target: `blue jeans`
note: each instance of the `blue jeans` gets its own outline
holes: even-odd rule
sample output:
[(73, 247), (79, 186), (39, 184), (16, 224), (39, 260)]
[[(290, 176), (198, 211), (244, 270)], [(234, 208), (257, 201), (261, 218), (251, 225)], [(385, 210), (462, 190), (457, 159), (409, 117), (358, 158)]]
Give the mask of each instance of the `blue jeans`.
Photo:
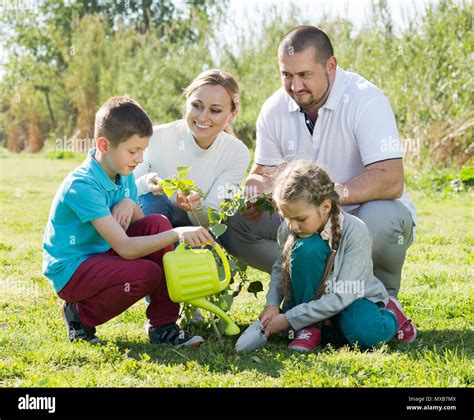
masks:
[(303, 303), (307, 303), (313, 299), (322, 281), (327, 259), (330, 252), (330, 249), (327, 242), (323, 240), (318, 233), (315, 233), (309, 237), (296, 239), (291, 252), (290, 263), (291, 283), (292, 293), (289, 304), (295, 306)]
[(364, 298), (358, 299), (337, 315), (336, 320), (338, 327), (351, 346), (357, 343), (362, 350), (372, 348), (378, 344), (390, 341), (396, 334), (398, 327), (398, 321), (396, 315), (390, 311), (382, 308), (370, 300)]
[(139, 196), (139, 201), (142, 209), (145, 215), (157, 213), (165, 216), (172, 222), (174, 215), (173, 207), (171, 202), (169, 198), (165, 194), (159, 195), (154, 195), (151, 193), (147, 193), (147, 194)]
[(139, 196), (139, 201), (142, 209), (145, 215), (154, 214), (156, 213), (161, 214), (167, 217), (171, 223), (173, 227), (186, 226), (193, 226), (187, 215), (186, 211), (173, 204), (166, 194), (154, 195), (150, 193)]

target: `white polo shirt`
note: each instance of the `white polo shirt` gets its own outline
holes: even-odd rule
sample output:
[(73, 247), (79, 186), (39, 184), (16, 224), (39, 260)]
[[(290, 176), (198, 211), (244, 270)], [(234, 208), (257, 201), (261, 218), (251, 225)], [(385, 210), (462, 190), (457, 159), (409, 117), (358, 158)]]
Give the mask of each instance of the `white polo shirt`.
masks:
[[(302, 158), (314, 161), (328, 172), (333, 181), (343, 183), (363, 173), (365, 167), (376, 162), (403, 157), (395, 118), (389, 102), (377, 87), (357, 74), (345, 71), (338, 66), (334, 83), (326, 103), (319, 109), (312, 136), (306, 125), (304, 112), (300, 112), (300, 107), (286, 92), (283, 87), (276, 91), (263, 105), (257, 120), (257, 134), (255, 156), (255, 163), (265, 166), (273, 166), (285, 161), (290, 161)], [(403, 196), (399, 199), (408, 209), (416, 225), (416, 212), (413, 204), (407, 195), (405, 185)], [(348, 212), (354, 211), (358, 205), (343, 207)]]

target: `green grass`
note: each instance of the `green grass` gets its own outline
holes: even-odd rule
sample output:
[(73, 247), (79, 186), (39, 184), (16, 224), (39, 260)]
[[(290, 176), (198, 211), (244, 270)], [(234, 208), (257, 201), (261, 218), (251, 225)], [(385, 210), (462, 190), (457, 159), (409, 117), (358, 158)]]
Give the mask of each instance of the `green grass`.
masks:
[[(141, 301), (115, 319), (98, 328), (98, 333), (104, 343), (95, 347), (84, 343), (69, 344), (65, 338), (65, 329), (60, 314), (60, 301), (41, 272), (42, 234), (54, 193), (64, 176), (80, 162), (80, 157), (62, 160), (47, 159), (43, 156), (27, 156), (2, 153), (0, 157), (1, 169), (0, 196), (2, 205), (0, 229), (0, 386), (17, 387), (94, 386), (107, 387), (180, 386), (227, 387), (300, 387), (304, 386), (329, 387), (440, 387), (473, 386), (473, 310), (472, 275), (473, 257), (472, 194), (468, 192), (454, 194), (420, 191), (410, 193), (418, 208), (419, 226), (417, 240), (409, 251), (404, 269), (400, 300), (419, 328), (419, 338), (411, 347), (392, 342), (371, 353), (357, 350), (325, 348), (309, 355), (294, 354), (287, 350), (283, 339), (273, 339), (268, 347), (252, 354), (238, 355), (233, 350), (235, 338), (224, 338), (220, 343), (212, 333), (193, 326), (195, 332), (203, 333), (209, 339), (200, 349), (180, 349), (178, 353), (172, 349), (148, 344), (143, 327), (145, 319), (145, 302)], [(264, 293), (258, 299), (244, 292), (234, 303), (230, 316), (243, 328), (254, 320), (262, 308)], [(259, 278), (268, 286), (267, 276), (252, 270), (249, 278)]]

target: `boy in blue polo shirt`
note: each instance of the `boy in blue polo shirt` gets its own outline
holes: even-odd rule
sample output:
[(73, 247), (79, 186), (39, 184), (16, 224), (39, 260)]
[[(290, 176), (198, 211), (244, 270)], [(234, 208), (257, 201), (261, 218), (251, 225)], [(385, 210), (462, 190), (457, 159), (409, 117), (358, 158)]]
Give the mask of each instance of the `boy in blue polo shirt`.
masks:
[(91, 342), (98, 342), (95, 327), (117, 316), (143, 297), (150, 296), (150, 303), (145, 311), (149, 321), (148, 333), (151, 342), (183, 346), (198, 346), (204, 339), (179, 330), (176, 324), (180, 306), (170, 300), (164, 275), (162, 258), (165, 253), (173, 249), (173, 244), (178, 240), (188, 242), (192, 247), (216, 243), (208, 231), (200, 227), (181, 227), (172, 229), (171, 224), (165, 216), (156, 214), (145, 217), (139, 206), (133, 170), (143, 159), (143, 153), (152, 134), (152, 124), (148, 116), (137, 102), (127, 97), (113, 97), (102, 106), (96, 115), (95, 132), (96, 147), (90, 150), (84, 162), (66, 177), (54, 197), (44, 235), (43, 252), (43, 272), (51, 281), (54, 289), (64, 301), (63, 314), (70, 341), (81, 339)]

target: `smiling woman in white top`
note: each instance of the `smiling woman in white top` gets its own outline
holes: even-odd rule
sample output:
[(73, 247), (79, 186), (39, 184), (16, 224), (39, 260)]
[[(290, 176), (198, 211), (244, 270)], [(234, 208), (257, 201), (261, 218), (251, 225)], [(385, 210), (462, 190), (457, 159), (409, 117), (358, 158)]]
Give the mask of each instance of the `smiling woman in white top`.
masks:
[[(213, 69), (202, 73), (185, 89), (186, 109), (184, 118), (170, 123), (155, 126), (149, 145), (144, 154), (144, 161), (134, 170), (141, 205), (145, 214), (156, 213), (165, 214), (174, 226), (193, 225), (209, 226), (207, 211), (209, 207), (218, 209), (228, 190), (239, 186), (245, 174), (251, 159), (249, 150), (233, 133), (231, 124), (239, 112), (239, 87), (232, 75), (221, 70)], [(187, 176), (205, 193), (202, 199), (196, 191), (186, 196), (180, 193), (174, 195), (169, 199), (157, 184), (163, 179), (176, 175), (177, 167), (182, 165), (191, 167)]]

